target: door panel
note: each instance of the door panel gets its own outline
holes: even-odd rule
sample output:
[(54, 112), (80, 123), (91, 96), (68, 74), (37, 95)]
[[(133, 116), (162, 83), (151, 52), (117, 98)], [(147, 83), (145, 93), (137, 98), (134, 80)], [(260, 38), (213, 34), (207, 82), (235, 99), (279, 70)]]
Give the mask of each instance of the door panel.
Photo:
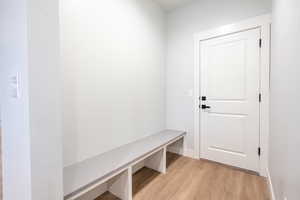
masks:
[[(242, 115), (217, 114), (216, 114), (212, 113), (214, 114), (209, 115), (207, 120), (208, 124), (208, 129), (207, 131), (211, 134), (208, 142), (210, 145), (211, 150), (222, 150), (231, 153), (231, 152), (236, 153), (244, 154), (245, 151), (244, 146), (246, 131), (245, 129), (246, 117)], [(236, 138), (233, 140), (230, 138)]]
[(221, 100), (232, 99), (236, 99), (236, 100), (245, 98), (245, 77), (246, 73), (245, 58), (245, 41), (241, 40), (237, 40), (229, 43), (212, 45), (207, 48), (207, 56), (209, 56), (208, 60), (207, 60), (209, 68), (207, 68), (207, 77), (208, 75), (207, 84), (207, 95), (212, 99)]
[(260, 56), (260, 49), (258, 43), (260, 36), (260, 28), (233, 34), (201, 42), (201, 94), (208, 98), (200, 103), (210, 106), (210, 109), (201, 109), (201, 157), (207, 159), (255, 171), (258, 171), (259, 157), (256, 150), (259, 146), (259, 100), (258, 102), (259, 90)]

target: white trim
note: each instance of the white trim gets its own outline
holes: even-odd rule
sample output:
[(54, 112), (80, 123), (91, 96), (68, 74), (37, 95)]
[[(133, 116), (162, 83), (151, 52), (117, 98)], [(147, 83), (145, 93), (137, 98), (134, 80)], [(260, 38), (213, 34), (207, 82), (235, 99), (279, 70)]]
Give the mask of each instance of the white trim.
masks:
[(144, 167), (145, 167), (145, 160), (142, 161), (132, 166), (132, 174), (134, 174)]
[(184, 149), (184, 154), (183, 155), (187, 157), (194, 158), (194, 150), (192, 149)]
[(269, 127), (269, 82), (270, 48), (270, 35), (271, 15), (267, 14), (253, 18), (234, 24), (227, 25), (219, 27), (220, 28), (210, 30), (195, 34), (194, 39), (195, 64), (194, 69), (194, 158), (199, 160), (201, 156), (200, 147), (200, 119), (199, 108), (200, 86), (200, 43), (201, 41), (230, 34), (256, 28), (261, 28), (261, 37), (263, 41), (261, 51), (261, 85), (262, 101), (260, 109), (260, 113), (261, 117), (260, 122), (260, 142), (261, 152), (260, 163), (260, 167), (259, 174), (266, 177), (267, 175), (266, 169), (268, 168), (268, 149)]
[(108, 189), (108, 187), (107, 183), (103, 183), (103, 184), (95, 188), (89, 192), (84, 194), (84, 195), (77, 198), (76, 200), (94, 200), (98, 197), (105, 193)]
[(269, 111), (270, 97), (270, 58), (271, 26), (271, 22), (266, 22), (261, 25), (261, 36), (262, 40), (261, 57), (261, 76), (260, 81), (261, 81), (260, 85), (261, 89), (262, 101), (260, 104), (260, 144), (261, 148), (260, 165), (260, 175), (266, 177), (267, 175), (268, 164), (269, 146), (269, 119), (270, 115)]
[(176, 147), (171, 146), (167, 148), (167, 151), (173, 153), (187, 157), (192, 158), (194, 158), (194, 150), (192, 149), (188, 149), (184, 148), (182, 153), (182, 150)]
[(272, 181), (269, 170), (268, 168), (266, 169), (267, 173), (267, 180), (269, 188), (269, 189), (271, 196), (271, 200), (276, 200), (273, 186)]

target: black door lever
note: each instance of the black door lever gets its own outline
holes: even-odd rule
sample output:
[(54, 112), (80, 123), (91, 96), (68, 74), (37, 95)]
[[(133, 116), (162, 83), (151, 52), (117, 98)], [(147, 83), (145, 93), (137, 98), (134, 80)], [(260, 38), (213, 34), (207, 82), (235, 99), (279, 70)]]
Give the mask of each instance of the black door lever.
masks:
[(210, 109), (211, 107), (206, 105), (202, 105), (201, 108), (204, 109)]

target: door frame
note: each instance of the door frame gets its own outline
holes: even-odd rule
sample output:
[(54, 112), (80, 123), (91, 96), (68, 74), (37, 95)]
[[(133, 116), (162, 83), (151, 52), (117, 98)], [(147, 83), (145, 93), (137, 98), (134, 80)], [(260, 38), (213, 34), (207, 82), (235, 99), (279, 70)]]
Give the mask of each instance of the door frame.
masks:
[(194, 50), (195, 54), (194, 56), (195, 60), (194, 71), (194, 159), (201, 159), (200, 143), (201, 137), (200, 128), (201, 124), (200, 119), (200, 111), (199, 107), (200, 103), (199, 98), (201, 89), (200, 85), (201, 81), (200, 80), (201, 64), (200, 59), (201, 41), (210, 39), (235, 33), (257, 28), (261, 28), (261, 34), (262, 44), (261, 48), (260, 71), (260, 91), (261, 95), (260, 112), (260, 128), (259, 132), (261, 153), (259, 161), (259, 175), (267, 177), (268, 160), (269, 138), (269, 108), (270, 86), (270, 50), (271, 28), (271, 22), (272, 22), (270, 14), (264, 15), (249, 19), (238, 23), (222, 26), (218, 28), (198, 33), (194, 35)]

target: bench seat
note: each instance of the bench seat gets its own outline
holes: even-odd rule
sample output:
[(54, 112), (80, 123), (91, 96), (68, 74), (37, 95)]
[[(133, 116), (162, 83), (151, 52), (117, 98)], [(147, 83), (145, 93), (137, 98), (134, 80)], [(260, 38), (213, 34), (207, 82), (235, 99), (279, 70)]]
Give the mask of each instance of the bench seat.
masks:
[(115, 149), (83, 161), (64, 168), (64, 195), (66, 199), (74, 194), (79, 192), (85, 189), (101, 180), (106, 178), (120, 170), (125, 169), (140, 159), (158, 150), (167, 145), (175, 142), (184, 137), (186, 133), (183, 131), (165, 130), (157, 134), (152, 135), (131, 143), (127, 144)]

